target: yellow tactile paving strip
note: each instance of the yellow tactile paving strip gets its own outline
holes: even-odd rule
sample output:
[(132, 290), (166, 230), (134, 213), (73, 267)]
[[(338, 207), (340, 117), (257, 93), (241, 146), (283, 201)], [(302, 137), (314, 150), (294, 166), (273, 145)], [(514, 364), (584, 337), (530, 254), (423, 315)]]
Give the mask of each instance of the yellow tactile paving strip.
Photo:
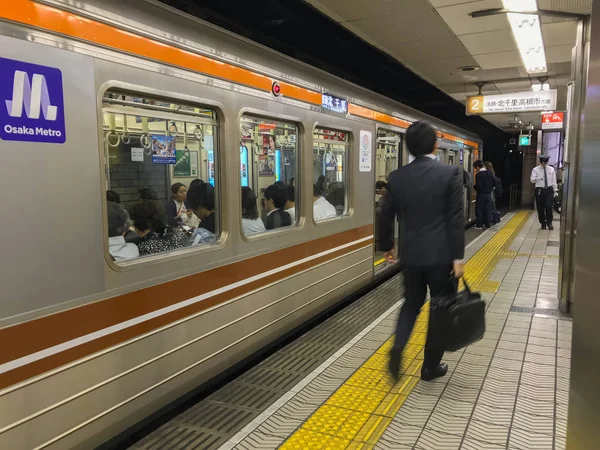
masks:
[[(419, 380), (429, 314), (429, 303), (427, 303), (418, 318), (413, 332), (403, 355), (402, 377), (396, 384), (392, 384), (387, 372), (388, 354), (393, 342), (393, 336), (385, 343), (297, 430), (288, 439), (280, 448), (285, 450), (292, 449), (372, 449), (383, 434), (389, 424)], [(465, 278), (473, 290), (485, 292), (496, 292), (500, 283), (488, 280), (499, 259), (517, 256), (507, 249), (527, 220), (531, 212), (519, 212), (465, 264)]]

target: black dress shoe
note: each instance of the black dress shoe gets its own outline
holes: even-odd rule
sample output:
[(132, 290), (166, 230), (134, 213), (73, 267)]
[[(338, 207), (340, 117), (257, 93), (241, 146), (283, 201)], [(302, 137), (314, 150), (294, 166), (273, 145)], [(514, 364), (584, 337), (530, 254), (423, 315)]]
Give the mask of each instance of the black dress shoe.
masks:
[(541, 228), (542, 230), (546, 230), (546, 224), (542, 224)]
[(390, 373), (390, 374), (394, 381), (398, 381), (400, 377), (401, 356), (397, 356), (393, 354), (390, 354), (390, 359), (388, 363), (388, 369)]
[(421, 374), (421, 379), (424, 381), (431, 381), (437, 378), (442, 377), (446, 375), (448, 371), (448, 366), (444, 363), (440, 363), (434, 370), (430, 370), (425, 368), (422, 369)]
[(550, 230), (554, 230), (554, 228), (552, 224), (551, 224), (549, 225), (548, 226), (549, 231)]

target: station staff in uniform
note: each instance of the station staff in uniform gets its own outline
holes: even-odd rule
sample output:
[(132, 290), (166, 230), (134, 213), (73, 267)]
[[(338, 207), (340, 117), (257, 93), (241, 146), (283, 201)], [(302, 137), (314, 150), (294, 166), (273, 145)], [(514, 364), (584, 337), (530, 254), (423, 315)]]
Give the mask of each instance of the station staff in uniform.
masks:
[(530, 180), (535, 186), (535, 192), (536, 204), (540, 223), (543, 230), (547, 228), (551, 230), (555, 229), (552, 224), (553, 220), (552, 204), (554, 196), (558, 196), (557, 181), (555, 169), (548, 164), (549, 158), (547, 155), (540, 155), (540, 164), (533, 169)]
[[(394, 261), (393, 240), (393, 228), (395, 216), (400, 215), (402, 228), (401, 238), (402, 260), (404, 264), (405, 303), (402, 307), (398, 321), (394, 346), (390, 352), (389, 371), (396, 380), (400, 376), (401, 355), (413, 329), (417, 317), (425, 301), (429, 286), (433, 303), (441, 293), (456, 294), (457, 286), (456, 278), (463, 276), (464, 231), (463, 175), (458, 168), (440, 163), (435, 156), (437, 151), (437, 138), (435, 130), (426, 122), (416, 122), (406, 131), (406, 143), (411, 154), (416, 158), (413, 162), (394, 171), (389, 176), (387, 190), (380, 203), (381, 211), (379, 222), (380, 250), (385, 252), (385, 258), (389, 261)], [(439, 330), (428, 329), (421, 380), (430, 381), (447, 373), (448, 366), (441, 362), (444, 352), (444, 337)]]

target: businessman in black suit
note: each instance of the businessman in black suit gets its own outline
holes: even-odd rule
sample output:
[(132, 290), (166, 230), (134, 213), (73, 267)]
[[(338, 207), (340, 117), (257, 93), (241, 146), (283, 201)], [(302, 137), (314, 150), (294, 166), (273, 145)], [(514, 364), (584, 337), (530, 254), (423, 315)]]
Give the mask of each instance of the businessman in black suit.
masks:
[[(395, 342), (390, 354), (389, 369), (395, 380), (399, 378), (401, 355), (413, 329), (417, 316), (425, 301), (428, 286), (433, 302), (438, 295), (446, 293), (451, 294), (457, 292), (457, 279), (463, 275), (464, 239), (463, 176), (459, 168), (443, 164), (436, 160), (437, 138), (434, 128), (424, 122), (417, 122), (409, 127), (406, 134), (406, 142), (409, 151), (416, 159), (411, 163), (392, 172), (388, 180), (388, 189), (382, 201), (379, 225), (380, 247), (388, 261), (394, 261), (393, 242), (393, 225), (395, 217), (399, 215), (402, 229), (401, 238), (401, 260), (404, 266), (405, 301), (398, 319)], [(444, 337), (430, 328), (428, 332), (421, 378), (427, 382), (445, 375), (448, 369), (447, 365), (441, 362), (445, 349)]]
[(474, 188), (477, 193), (476, 200), (476, 228), (481, 229), (490, 228), (492, 224), (493, 208), (493, 201), (492, 197), (495, 185), (495, 178), (493, 174), (485, 168), (484, 164), (480, 159), (474, 162), (473, 166), (476, 172), (476, 180)]

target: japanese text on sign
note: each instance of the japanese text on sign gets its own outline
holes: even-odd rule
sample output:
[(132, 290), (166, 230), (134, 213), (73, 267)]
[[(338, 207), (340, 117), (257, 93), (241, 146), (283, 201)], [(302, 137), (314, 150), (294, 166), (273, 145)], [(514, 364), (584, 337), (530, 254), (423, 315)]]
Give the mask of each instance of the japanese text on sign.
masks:
[(510, 94), (488, 95), (481, 95), (467, 98), (467, 114), (470, 115), (492, 113), (504, 113), (551, 110), (556, 108), (557, 94), (557, 90), (549, 90), (551, 91), (526, 92)]
[(348, 112), (348, 101), (344, 99), (333, 96), (329, 94), (322, 94), (322, 108), (338, 113), (347, 114)]

